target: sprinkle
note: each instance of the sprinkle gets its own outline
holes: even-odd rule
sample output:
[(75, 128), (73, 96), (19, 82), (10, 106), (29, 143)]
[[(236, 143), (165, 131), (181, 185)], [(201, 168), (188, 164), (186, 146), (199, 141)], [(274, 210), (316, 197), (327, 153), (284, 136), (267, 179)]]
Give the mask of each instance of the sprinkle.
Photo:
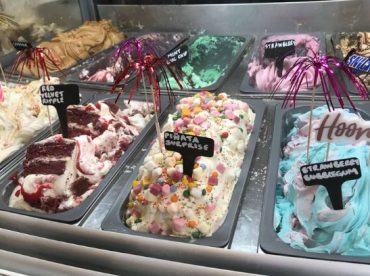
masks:
[(182, 179), (182, 183), (184, 186), (188, 186), (189, 182), (188, 181), (187, 176), (184, 175)]
[(178, 200), (178, 198), (176, 194), (175, 194), (173, 195), (172, 195), (170, 199), (172, 203), (173, 202), (177, 202)]
[(225, 115), (228, 119), (232, 120), (236, 117), (235, 116), (232, 110), (228, 109), (229, 110), (225, 110)]
[(192, 237), (196, 239), (199, 238), (200, 238), (201, 234), (202, 233), (198, 230), (195, 231), (191, 233)]
[(184, 125), (184, 121), (181, 119), (179, 119), (175, 121), (175, 127), (180, 128)]
[(136, 199), (140, 202), (141, 202), (145, 199), (143, 194), (141, 193), (137, 195)]
[(133, 191), (135, 194), (139, 194), (141, 192), (142, 188), (142, 186), (141, 185), (137, 185), (139, 186), (135, 186), (133, 189)]
[(216, 169), (219, 173), (223, 174), (225, 171), (225, 166), (221, 163), (220, 163), (216, 166)]
[(200, 166), (204, 171), (206, 169), (206, 165), (203, 163), (201, 163)]
[(187, 198), (190, 197), (190, 190), (186, 190), (183, 192), (183, 196)]
[(191, 120), (189, 117), (185, 117), (184, 119), (183, 117), (183, 121), (185, 126), (189, 124)]
[(234, 117), (233, 121), (237, 124), (239, 124), (240, 120), (240, 118), (238, 117)]
[(216, 204), (215, 203), (211, 203), (207, 205), (206, 211), (209, 213), (213, 212), (216, 207)]
[(127, 205), (128, 208), (131, 209), (134, 207), (134, 202), (132, 201), (130, 201)]
[(197, 125), (199, 125), (203, 123), (206, 119), (205, 117), (198, 115), (200, 116), (196, 116), (193, 120), (193, 123)]
[(170, 192), (170, 186), (167, 184), (166, 184), (162, 186), (162, 192), (164, 195), (168, 195)]
[(149, 225), (148, 231), (149, 230), (150, 233), (157, 234), (159, 233), (161, 229), (159, 225), (159, 224), (154, 221)]
[(197, 106), (198, 107), (195, 107), (193, 111), (195, 114), (199, 113), (203, 111), (201, 107)]
[(187, 187), (190, 188), (192, 188), (196, 186), (196, 184), (192, 179), (187, 177), (188, 176), (183, 176), (182, 180), (182, 184)]
[(202, 193), (203, 196), (206, 195), (206, 189), (204, 189), (203, 188)]
[(243, 119), (245, 117), (241, 114), (239, 115), (240, 119)]
[(141, 183), (137, 180), (135, 180), (132, 182), (132, 186), (135, 187), (139, 185)]
[(196, 182), (192, 181), (190, 181), (188, 185), (189, 188), (193, 188), (197, 186)]
[(160, 184), (164, 183), (164, 179), (163, 176), (160, 176), (157, 181), (159, 182), (157, 183), (162, 183)]
[(208, 180), (208, 184), (212, 186), (214, 186), (218, 185), (218, 178), (213, 176), (211, 176)]
[(197, 226), (197, 222), (193, 220), (189, 220), (187, 223), (187, 226), (190, 228), (195, 228)]
[(176, 120), (180, 118), (181, 116), (179, 112), (176, 112), (173, 116), (173, 120)]
[(175, 182), (179, 182), (182, 178), (183, 174), (180, 172), (176, 170), (176, 171), (173, 172), (171, 176), (172, 180)]
[(146, 176), (143, 180), (143, 185), (145, 186), (149, 186), (147, 185), (151, 184), (151, 182), (150, 178), (146, 178)]
[(180, 218), (175, 218), (177, 219), (173, 219), (172, 224), (173, 229), (177, 232), (181, 232), (184, 228), (186, 224), (186, 221), (184, 219)]
[(213, 188), (211, 185), (207, 185), (206, 189), (208, 193), (211, 193)]
[(212, 177), (217, 178), (218, 176), (218, 175), (217, 171), (213, 171), (211, 175)]
[(141, 218), (137, 218), (134, 222), (135, 223), (141, 223), (142, 221), (142, 219)]
[(229, 135), (229, 133), (228, 132), (224, 132), (221, 134), (221, 138), (226, 139)]
[(177, 189), (176, 185), (172, 185), (171, 187), (170, 185), (170, 189), (171, 193), (173, 193), (177, 191)]
[(218, 117), (220, 113), (216, 110), (213, 110), (210, 112), (212, 116), (217, 117)]
[(186, 117), (190, 116), (190, 110), (188, 108), (184, 108), (184, 110), (183, 108), (181, 113), (182, 117)]
[(161, 192), (162, 188), (161, 185), (160, 185), (157, 183), (153, 184), (150, 187), (150, 193), (154, 195), (154, 196), (158, 196)]

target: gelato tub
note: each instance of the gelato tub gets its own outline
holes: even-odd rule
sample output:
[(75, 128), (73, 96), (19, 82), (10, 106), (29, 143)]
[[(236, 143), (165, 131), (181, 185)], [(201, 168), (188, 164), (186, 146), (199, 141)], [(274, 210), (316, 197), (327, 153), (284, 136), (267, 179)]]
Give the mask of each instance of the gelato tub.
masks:
[[(44, 47), (53, 51), (49, 54), (55, 58), (54, 59), (59, 68), (66, 74), (67, 70), (89, 57), (109, 48), (123, 40), (124, 35), (115, 28), (110, 20), (103, 20), (99, 21), (87, 21), (77, 28), (61, 33), (60, 33), (49, 41), (42, 42), (36, 47)], [(23, 73), (22, 75), (27, 77), (38, 78), (38, 66), (34, 63), (31, 67), (24, 66)], [(46, 63), (50, 74), (55, 75), (60, 77), (62, 75), (56, 66), (46, 59)], [(11, 68), (10, 66), (5, 71), (10, 72)], [(21, 65), (16, 73), (20, 73)]]
[[(44, 82), (37, 80), (31, 82), (28, 84), (5, 83), (1, 83), (4, 98), (0, 103), (0, 170), (8, 163), (13, 160), (15, 155), (26, 145), (31, 142), (36, 141), (43, 132), (49, 125), (49, 121), (47, 107), (42, 105), (39, 93), (39, 88)], [(49, 107), (51, 122), (54, 123), (57, 118), (57, 114), (54, 107)], [(51, 79), (50, 83), (59, 83), (59, 79)]]
[[(0, 197), (0, 209), (41, 218), (71, 223), (80, 219), (99, 196), (108, 186), (110, 182), (119, 170), (132, 155), (145, 136), (153, 130), (154, 122), (144, 110), (149, 110), (145, 101), (138, 98), (127, 106), (122, 97), (118, 106), (111, 103), (116, 98), (100, 93), (95, 95), (93, 102), (85, 106), (72, 106), (68, 107), (69, 129), (69, 138), (64, 138), (59, 135), (55, 135), (33, 144), (22, 154), (23, 164), (18, 164), (5, 174), (1, 181), (2, 197)], [(162, 105), (162, 111), (167, 108), (168, 102), (164, 101)], [(15, 173), (18, 177), (14, 178)]]
[[(116, 61), (114, 60), (113, 55), (118, 46), (115, 46), (83, 62), (78, 66), (72, 68), (67, 78), (68, 81), (80, 84), (81, 85), (98, 85), (108, 87), (114, 83), (114, 80), (118, 75), (125, 68), (126, 64), (123, 64), (121, 57)], [(149, 43), (156, 51), (158, 56), (162, 56), (185, 40), (188, 36), (184, 33), (149, 33), (138, 37)], [(129, 33), (128, 36), (137, 36), (137, 34)]]
[[(238, 128), (227, 118), (219, 119), (220, 123), (216, 125), (212, 125), (212, 119), (203, 123), (210, 123), (209, 130), (215, 140), (215, 154), (212, 158), (201, 157), (197, 159), (192, 178), (182, 175), (182, 157), (170, 151), (164, 151), (162, 158), (156, 142), (148, 153), (142, 158), (128, 183), (124, 184), (123, 189), (100, 227), (105, 230), (142, 236), (219, 247), (225, 247), (232, 236), (240, 203), (242, 199), (251, 162), (264, 110), (264, 104), (259, 101), (248, 101), (248, 105), (243, 101), (231, 100), (224, 98), (226, 102), (235, 105), (235, 113), (242, 112), (236, 106), (243, 105), (255, 114), (254, 126), (244, 133), (249, 132), (249, 140), (244, 141), (238, 136), (243, 134), (242, 127)], [(172, 120), (179, 114), (177, 112), (170, 116), (167, 122), (163, 127), (163, 131), (171, 131)], [(216, 129), (221, 129), (224, 124), (229, 125), (228, 131), (224, 131), (218, 135)], [(254, 119), (243, 115), (239, 122), (242, 124)], [(183, 98), (177, 107), (186, 108), (185, 102), (192, 98)], [(237, 166), (224, 165), (233, 158)], [(195, 116), (194, 120), (199, 120), (205, 113), (200, 111), (199, 115)], [(236, 136), (240, 138), (239, 142), (233, 142)], [(181, 119), (176, 119), (176, 126), (180, 123)], [(122, 175), (117, 181), (117, 185), (121, 181)], [(201, 92), (202, 96), (210, 92)], [(199, 94), (192, 97), (196, 99)], [(224, 93), (219, 97), (225, 97)], [(234, 148), (234, 154), (230, 155)]]
[[(331, 38), (332, 45), (336, 56), (343, 59), (348, 55), (351, 50), (354, 50), (356, 54), (370, 58), (370, 32), (354, 32), (348, 33), (344, 32), (340, 32), (333, 35)], [(364, 84), (369, 90), (370, 86), (370, 75), (365, 73), (361, 73), (363, 74), (358, 74), (359, 78), (363, 81)], [(356, 91), (355, 87), (346, 79), (346, 87), (351, 93), (355, 93)]]
[[(274, 134), (271, 149), (268, 173), (260, 229), (260, 246), (264, 252), (274, 254), (341, 261), (364, 263), (370, 263), (370, 244), (368, 240), (369, 222), (369, 187), (367, 179), (369, 171), (368, 163), (369, 149), (366, 143), (360, 141), (352, 144), (332, 142), (330, 148), (329, 160), (340, 160), (354, 157), (358, 158), (361, 166), (361, 178), (344, 182), (341, 187), (344, 209), (334, 210), (328, 193), (324, 186), (304, 186), (299, 167), (307, 163), (306, 151), (309, 114), (309, 105), (301, 106), (282, 112), (278, 104), (276, 111)], [(315, 132), (311, 135), (310, 158), (312, 163), (324, 162), (326, 158), (327, 142), (317, 142)], [(313, 129), (317, 129), (320, 124), (320, 120), (327, 111), (326, 106), (315, 107), (313, 114)], [(365, 120), (370, 120), (369, 107), (365, 104), (357, 103), (358, 113)], [(343, 110), (338, 109), (343, 118), (351, 118), (358, 121), (358, 115), (349, 109)]]
[[(196, 37), (187, 43), (186, 44), (188, 48), (188, 57), (182, 61), (178, 65), (180, 75), (180, 79), (184, 92), (205, 90), (214, 91), (219, 87), (241, 60), (247, 46), (251, 44), (253, 41), (252, 37), (228, 36), (205, 35), (201, 35)], [(175, 79), (168, 74), (170, 86), (174, 90), (179, 91), (178, 85)], [(165, 84), (161, 80), (161, 87), (165, 89)]]
[[(278, 84), (280, 85), (277, 92), (284, 93), (289, 89), (290, 83), (289, 79), (281, 81), (281, 77), (289, 70), (300, 57), (310, 56), (312, 57), (314, 53), (325, 52), (325, 43), (321, 34), (275, 34), (266, 36), (259, 39), (259, 44), (256, 44), (253, 54), (249, 63), (247, 71), (240, 88), (241, 92), (246, 93), (271, 93)], [(313, 87), (313, 69), (310, 70), (307, 79), (301, 84), (301, 92), (311, 92)], [(281, 47), (281, 43), (286, 43), (283, 47), (272, 49), (268, 46), (273, 46), (278, 43)], [(293, 43), (293, 48), (288, 47), (289, 43)]]

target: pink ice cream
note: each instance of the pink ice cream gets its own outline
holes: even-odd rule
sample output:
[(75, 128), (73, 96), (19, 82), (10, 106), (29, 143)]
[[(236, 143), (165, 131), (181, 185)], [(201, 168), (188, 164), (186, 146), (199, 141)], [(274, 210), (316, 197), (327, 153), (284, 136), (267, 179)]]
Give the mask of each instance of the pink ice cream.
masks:
[[(248, 72), (250, 85), (261, 91), (266, 91), (271, 92), (281, 79), (277, 74), (277, 69), (275, 65), (275, 60), (264, 58), (265, 44), (269, 42), (287, 40), (295, 40), (295, 54), (284, 58), (283, 69), (282, 75), (284, 75), (301, 56), (312, 56), (319, 51), (320, 42), (318, 38), (307, 34), (290, 34), (288, 35), (274, 35), (266, 37), (261, 40), (259, 51), (253, 59), (248, 65)], [(305, 91), (313, 88), (313, 70), (308, 71), (307, 80), (304, 80), (301, 86), (301, 91)], [(290, 86), (289, 76), (286, 80), (282, 81), (279, 87), (279, 91), (287, 91)]]
[(122, 71), (124, 66), (120, 57), (112, 66), (108, 66), (104, 69), (100, 69), (94, 73), (92, 75), (89, 70), (85, 69), (82, 70), (79, 75), (80, 80), (82, 80), (92, 82), (103, 82), (108, 83), (106, 82), (113, 83), (114, 81), (116, 76)]

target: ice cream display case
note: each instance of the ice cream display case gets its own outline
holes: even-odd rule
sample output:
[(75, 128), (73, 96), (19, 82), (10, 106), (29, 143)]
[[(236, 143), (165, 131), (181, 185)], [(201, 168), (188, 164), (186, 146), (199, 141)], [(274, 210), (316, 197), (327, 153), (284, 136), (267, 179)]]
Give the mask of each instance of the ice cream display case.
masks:
[[(369, 275), (369, 223), (368, 150), (369, 124), (368, 90), (369, 59), (368, 14), (370, 2), (365, 0), (309, 1), (278, 3), (215, 3), (179, 1), (168, 4), (120, 0), (40, 1), (0, 1), (0, 28), (4, 34), (0, 42), (0, 61), (6, 77), (0, 84), (0, 252), (0, 271), (37, 275), (63, 274), (84, 275), (185, 275), (249, 275), (316, 274), (325, 275)], [(64, 65), (62, 69), (42, 52), (33, 60), (37, 48), (52, 48)], [(9, 78), (11, 66), (18, 63), (23, 79)], [(316, 179), (324, 176), (335, 180), (317, 183)], [(333, 172), (338, 166), (347, 167), (348, 171)], [(65, 91), (78, 87), (80, 94)], [(324, 174), (311, 174), (317, 170), (325, 170)]]

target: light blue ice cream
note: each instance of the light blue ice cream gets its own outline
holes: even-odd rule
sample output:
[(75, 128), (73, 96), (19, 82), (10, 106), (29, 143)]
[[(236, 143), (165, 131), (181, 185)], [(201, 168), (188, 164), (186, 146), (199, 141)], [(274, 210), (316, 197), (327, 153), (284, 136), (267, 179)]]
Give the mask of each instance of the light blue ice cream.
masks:
[[(299, 167), (306, 164), (306, 150), (309, 112), (296, 117), (294, 125), (287, 138), (288, 143), (284, 149), (284, 155), (279, 165), (279, 175), (276, 192), (276, 198), (274, 226), (278, 236), (292, 247), (310, 252), (347, 255), (354, 256), (370, 256), (370, 169), (367, 164), (369, 160), (369, 147), (363, 142), (352, 145), (348, 145), (331, 143), (329, 160), (357, 157), (360, 161), (362, 175), (360, 179), (345, 182), (342, 186), (344, 210), (333, 210), (326, 188), (322, 186), (305, 186), (302, 181)], [(315, 140), (315, 134), (312, 134), (311, 139), (310, 155), (311, 163), (325, 162), (327, 143), (320, 143)], [(317, 119), (322, 118), (327, 111), (326, 107), (315, 108), (313, 113), (314, 123), (318, 123)], [(358, 116), (345, 110), (343, 116)]]

